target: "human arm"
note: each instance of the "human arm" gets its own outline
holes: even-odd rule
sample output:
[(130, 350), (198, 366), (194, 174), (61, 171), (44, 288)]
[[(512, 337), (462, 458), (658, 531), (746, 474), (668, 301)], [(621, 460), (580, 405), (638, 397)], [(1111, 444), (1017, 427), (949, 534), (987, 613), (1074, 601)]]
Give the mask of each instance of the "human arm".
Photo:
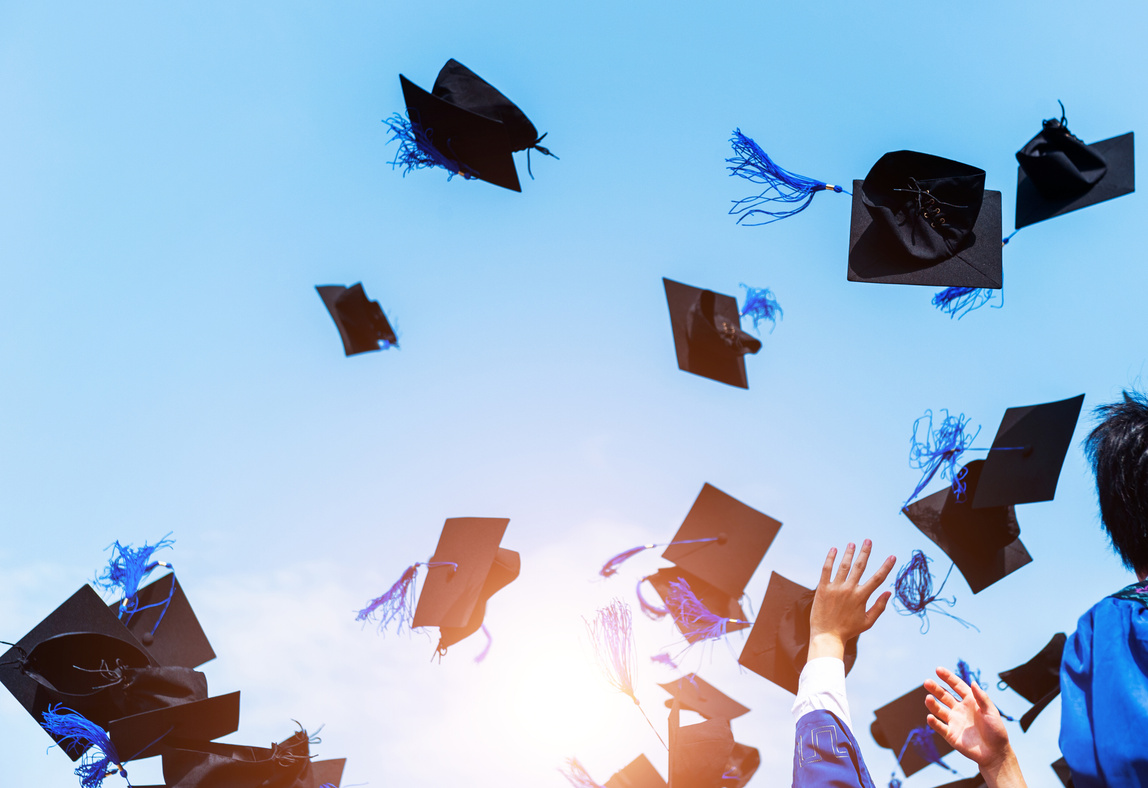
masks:
[(938, 666), (937, 675), (959, 696), (960, 700), (934, 679), (925, 680), (925, 687), (930, 694), (925, 701), (929, 711), (928, 724), (956, 750), (976, 762), (988, 788), (1027, 788), (1001, 715), (984, 690), (975, 685), (971, 687), (950, 670)]

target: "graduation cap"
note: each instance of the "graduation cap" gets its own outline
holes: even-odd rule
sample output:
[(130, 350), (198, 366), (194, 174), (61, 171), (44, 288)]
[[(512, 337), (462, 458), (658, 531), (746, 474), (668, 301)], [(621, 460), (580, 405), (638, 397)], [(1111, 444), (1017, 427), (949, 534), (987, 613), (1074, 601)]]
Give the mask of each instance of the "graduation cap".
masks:
[(210, 742), (188, 742), (166, 749), (163, 754), (163, 774), (167, 788), (231, 788), (235, 786), (259, 785), (277, 788), (319, 788), (332, 775), (341, 778), (342, 761), (312, 762), (309, 753), (310, 740), (306, 731), (299, 731), (282, 742), (274, 744), (269, 748)]
[(741, 388), (748, 388), (744, 359), (745, 354), (757, 353), (761, 346), (760, 341), (741, 329), (739, 309), (735, 298), (663, 278), (670, 315), (678, 364), (681, 370)]
[[(667, 605), (667, 610), (688, 643), (692, 644), (746, 628), (750, 625), (738, 600), (702, 579), (675, 567), (661, 569), (645, 578)], [(684, 581), (689, 600), (701, 606), (701, 610), (683, 609), (682, 604), (675, 605), (674, 600), (682, 601), (680, 590)]]
[(984, 190), (985, 172), (979, 168), (933, 155), (907, 150), (886, 153), (876, 162), (864, 180), (854, 180), (849, 252), (848, 280), (863, 282), (999, 289), (1003, 287), (1000, 192)]
[(680, 726), (680, 707), (676, 704), (672, 707), (669, 717), (669, 788), (711, 788), (720, 784), (729, 767), (734, 747), (734, 741), (728, 721), (710, 720), (687, 726)]
[(976, 509), (1052, 500), (1084, 399), (1082, 395), (1060, 401), (1007, 409), (996, 434), (977, 483), (976, 493), (972, 497), (972, 506)]
[(401, 147), (394, 166), (405, 166), (405, 171), (424, 167), (439, 166), (467, 178), (477, 178), (514, 191), (521, 191), (512, 155), (515, 151), (535, 149), (546, 155), (554, 155), (539, 144), (545, 135), (539, 136), (535, 127), (520, 109), (504, 95), (461, 63), (451, 59), (441, 69), (430, 93), (400, 75), (409, 122), (398, 118), (387, 122)]
[[(756, 620), (739, 657), (740, 664), (796, 695), (798, 688), (800, 674), (807, 660), (810, 637), (810, 614), (815, 592), (773, 571)], [(857, 656), (857, 638), (852, 638), (845, 645), (844, 665), (847, 674), (852, 668)]]
[(672, 708), (676, 701), (682, 708), (697, 713), (706, 719), (731, 720), (748, 713), (749, 709), (726, 695), (695, 674), (691, 673), (674, 681), (659, 685), (673, 697), (665, 702), (668, 708)]
[(925, 699), (929, 694), (927, 689), (922, 685), (875, 711), (876, 720), (871, 725), (870, 732), (878, 745), (893, 751), (904, 773), (908, 777), (932, 763), (936, 763), (948, 769), (941, 759), (944, 755), (953, 751), (944, 739), (933, 731), (927, 724), (928, 711), (925, 705)]
[(605, 788), (667, 788), (666, 782), (645, 755), (640, 755), (605, 782)]
[(960, 496), (949, 486), (903, 508), (902, 513), (910, 519), (917, 528), (941, 548), (957, 566), (975, 594), (1032, 561), (1021, 540), (1014, 507), (1010, 505), (976, 509), (972, 506), (985, 460), (974, 460), (965, 465), (965, 492)]
[(753, 747), (735, 742), (721, 784), (725, 788), (740, 788), (748, 783), (760, 766), (761, 760), (759, 751)]
[[(120, 620), (140, 642), (151, 657), (161, 665), (195, 668), (215, 658), (215, 654), (174, 572), (138, 590), (135, 611)], [(109, 605), (113, 612), (119, 612), (119, 603)]]
[(1016, 201), (1016, 229), (1134, 192), (1134, 136), (1131, 132), (1088, 145), (1070, 132), (1067, 126), (1063, 105), (1061, 119), (1044, 119), (1042, 130), (1015, 154), (1019, 165)]
[(398, 342), (395, 333), (378, 303), (368, 299), (360, 282), (350, 287), (339, 285), (315, 286), (336, 325), (342, 340), (346, 356), (397, 346)]
[(1008, 686), (1034, 705), (1020, 717), (1021, 730), (1026, 732), (1039, 713), (1060, 694), (1059, 672), (1061, 662), (1067, 638), (1066, 633), (1056, 633), (1038, 654), (1023, 664), (1000, 673), (1000, 683)]
[(1051, 766), (1061, 783), (1068, 788), (1072, 788), (1073, 784), (1071, 769), (1069, 767), (1063, 756), (1051, 764)]
[(312, 761), (312, 768), (315, 785), (319, 787), (326, 785), (332, 785), (339, 788), (345, 766), (346, 759), (329, 759), (321, 761)]
[[(449, 646), (476, 631), (482, 625), (486, 602), (490, 596), (516, 578), (520, 569), (519, 553), (499, 546), (510, 519), (503, 518), (452, 518), (445, 521), (435, 553), (429, 561), (411, 565), (390, 589), (359, 612), (358, 620), (378, 620), (380, 629), (384, 629), (394, 620), (400, 631), (404, 625), (413, 627), (436, 626), (440, 628), (440, 655)], [(427, 566), (427, 576), (415, 607), (415, 577), (419, 566)]]

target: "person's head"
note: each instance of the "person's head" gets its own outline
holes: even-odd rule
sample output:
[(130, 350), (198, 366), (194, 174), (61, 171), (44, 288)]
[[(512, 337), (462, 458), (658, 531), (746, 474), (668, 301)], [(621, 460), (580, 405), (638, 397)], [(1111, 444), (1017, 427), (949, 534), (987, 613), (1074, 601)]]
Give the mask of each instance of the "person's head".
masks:
[(1086, 439), (1085, 450), (1095, 474), (1102, 523), (1115, 550), (1125, 565), (1143, 579), (1148, 573), (1148, 400), (1143, 393), (1124, 391), (1123, 400), (1095, 408), (1095, 414), (1102, 419)]

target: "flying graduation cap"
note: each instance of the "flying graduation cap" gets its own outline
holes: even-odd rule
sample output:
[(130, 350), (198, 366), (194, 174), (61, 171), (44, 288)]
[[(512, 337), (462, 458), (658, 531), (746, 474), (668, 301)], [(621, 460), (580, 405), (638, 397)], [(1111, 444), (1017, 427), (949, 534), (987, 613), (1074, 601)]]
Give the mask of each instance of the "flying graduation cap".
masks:
[(1067, 638), (1064, 633), (1057, 633), (1033, 658), (1018, 666), (1000, 673), (1000, 685), (1007, 685), (1034, 705), (1020, 717), (1021, 730), (1026, 732), (1040, 712), (1060, 694), (1059, 670)]
[(879, 746), (892, 750), (906, 778), (933, 763), (952, 771), (941, 759), (953, 750), (944, 739), (933, 731), (927, 724), (928, 711), (925, 705), (925, 699), (929, 694), (926, 688), (922, 685), (875, 711), (876, 720), (871, 724), (870, 731), (873, 738)]
[[(445, 654), (446, 648), (474, 633), (482, 626), (487, 601), (495, 593), (518, 577), (521, 559), (517, 552), (499, 546), (510, 519), (498, 518), (452, 518), (446, 520), (434, 554), (428, 561), (412, 564), (391, 588), (358, 613), (357, 621), (376, 621), (381, 632), (394, 622), (400, 632), (403, 627), (437, 626), (440, 630), (439, 654)], [(415, 605), (415, 581), (419, 566), (427, 567), (426, 579)]]
[[(853, 180), (848, 267), (848, 280), (864, 282), (997, 289), (1003, 288), (1001, 241), (1001, 193), (985, 189), (985, 171), (963, 163), (920, 152), (903, 150), (885, 153), (872, 167), (864, 180)], [(727, 160), (731, 173), (766, 188), (756, 195), (735, 201), (730, 213), (739, 216), (738, 223), (763, 224), (786, 218), (806, 209), (819, 191), (844, 192), (842, 187), (792, 173), (778, 166), (753, 140), (736, 130), (731, 141), (736, 156)]]
[(511, 153), (532, 149), (549, 156), (554, 155), (540, 144), (545, 135), (539, 136), (534, 125), (514, 103), (467, 67), (451, 58), (441, 69), (430, 93), (400, 75), (408, 119), (396, 117), (386, 121), (392, 132), (392, 140), (400, 141), (400, 149), (392, 165), (404, 167), (404, 175), (411, 170), (437, 166), (468, 179), (477, 178), (514, 191), (522, 191)]
[(217, 742), (182, 742), (165, 750), (162, 758), (164, 779), (168, 788), (220, 788), (243, 785), (273, 786), (277, 788), (320, 788), (325, 785), (339, 785), (345, 760), (312, 761), (308, 745), (313, 741), (306, 731), (299, 731), (269, 748)]
[(1087, 145), (1069, 131), (1062, 102), (1060, 119), (1046, 119), (1040, 132), (1025, 144), (1015, 155), (1019, 165), (1016, 199), (1016, 229), (1134, 192), (1134, 136), (1132, 132)]
[(660, 684), (672, 697), (666, 701), (667, 708), (672, 708), (675, 702), (683, 709), (695, 712), (707, 720), (712, 719), (728, 721), (748, 713), (750, 709), (729, 697), (695, 674), (691, 673), (672, 682)]
[(739, 308), (734, 297), (663, 278), (679, 369), (740, 388), (748, 388), (744, 355), (757, 353), (762, 345), (761, 341), (741, 329)]
[(666, 782), (645, 755), (640, 755), (605, 782), (605, 788), (667, 788)]
[(337, 285), (316, 286), (317, 291), (336, 325), (341, 338), (346, 356), (398, 346), (397, 337), (379, 304), (368, 299), (360, 282), (348, 287)]
[[(740, 664), (795, 695), (798, 690), (799, 676), (807, 661), (810, 638), (810, 614), (815, 592), (773, 571), (755, 622), (738, 659)], [(844, 665), (846, 674), (852, 669), (857, 657), (857, 637), (845, 643)]]
[(734, 751), (735, 742), (728, 721), (708, 720), (695, 725), (680, 726), (680, 707), (675, 703), (671, 710), (668, 722), (669, 731), (668, 748), (669, 764), (668, 788), (711, 788), (722, 784), (723, 777), (727, 774)]

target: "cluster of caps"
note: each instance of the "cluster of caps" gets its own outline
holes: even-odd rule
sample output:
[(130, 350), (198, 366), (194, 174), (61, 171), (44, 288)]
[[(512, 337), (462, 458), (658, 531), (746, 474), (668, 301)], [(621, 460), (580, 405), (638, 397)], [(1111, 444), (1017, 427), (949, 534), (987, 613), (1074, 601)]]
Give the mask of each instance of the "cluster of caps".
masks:
[(206, 676), (196, 669), (216, 656), (173, 572), (138, 591), (126, 606), (120, 600), (107, 605), (91, 586), (83, 586), (0, 657), (0, 681), (73, 761), (81, 761), (77, 772), (85, 788), (99, 785), (104, 777), (118, 772), (127, 778), (126, 762), (161, 755), (166, 788), (206, 788), (235, 785), (262, 785), (275, 788), (338, 788), (345, 760), (312, 761), (308, 746), (314, 741), (303, 730), (268, 748), (218, 743), (214, 740), (239, 730), (240, 692), (209, 697)]

